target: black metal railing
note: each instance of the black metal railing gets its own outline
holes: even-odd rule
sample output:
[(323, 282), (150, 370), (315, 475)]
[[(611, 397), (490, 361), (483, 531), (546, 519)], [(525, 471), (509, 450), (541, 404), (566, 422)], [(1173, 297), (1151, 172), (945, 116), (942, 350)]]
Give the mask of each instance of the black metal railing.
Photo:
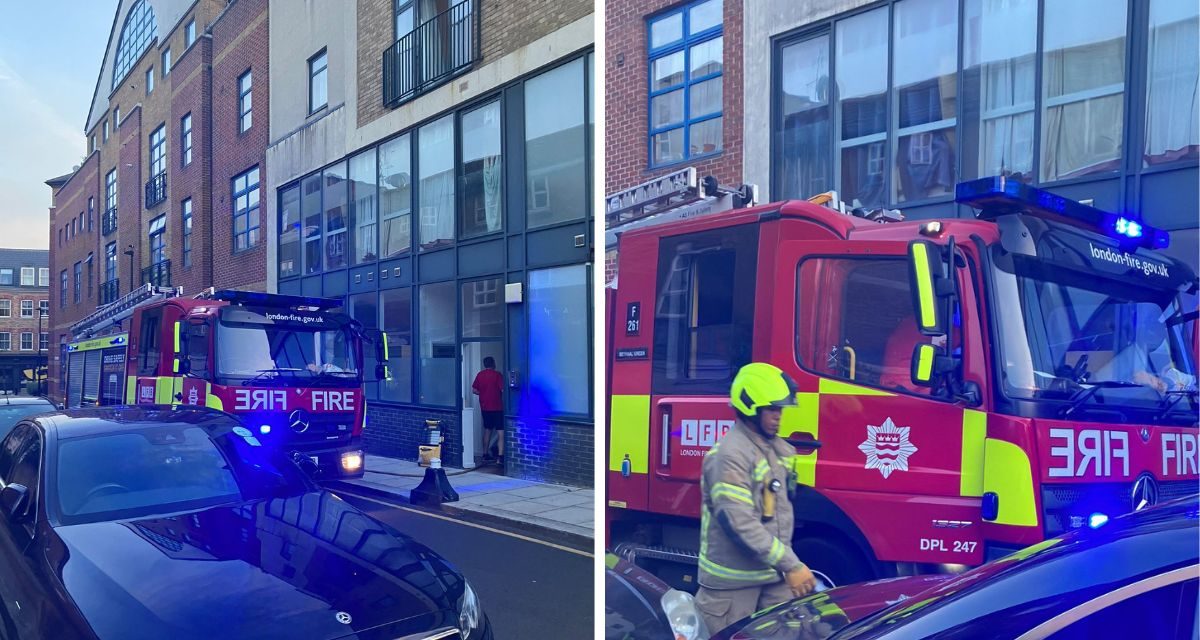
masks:
[(141, 274), (141, 279), (142, 283), (148, 283), (157, 286), (167, 287), (171, 286), (171, 262), (168, 258), (142, 269)]
[(114, 279), (101, 283), (100, 288), (100, 304), (108, 304), (116, 300), (119, 294), (119, 279), (114, 278)]
[(147, 209), (165, 200), (167, 195), (166, 188), (166, 172), (164, 171), (151, 178), (145, 185), (145, 206)]
[(102, 235), (106, 236), (109, 235), (117, 230), (117, 211), (115, 207), (105, 210), (102, 215), (101, 226)]
[(478, 5), (481, 0), (464, 0), (418, 26), (383, 51), (383, 98), (385, 106), (394, 107), (436, 87), (473, 65), (480, 57), (480, 25)]

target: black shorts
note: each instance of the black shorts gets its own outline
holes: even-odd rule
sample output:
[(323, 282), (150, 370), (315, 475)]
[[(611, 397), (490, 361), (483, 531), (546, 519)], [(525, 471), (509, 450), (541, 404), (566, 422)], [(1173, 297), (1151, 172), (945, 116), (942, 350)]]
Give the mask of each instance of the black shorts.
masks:
[(498, 430), (503, 431), (504, 429), (503, 411), (481, 411), (482, 415), (483, 427), (486, 429)]

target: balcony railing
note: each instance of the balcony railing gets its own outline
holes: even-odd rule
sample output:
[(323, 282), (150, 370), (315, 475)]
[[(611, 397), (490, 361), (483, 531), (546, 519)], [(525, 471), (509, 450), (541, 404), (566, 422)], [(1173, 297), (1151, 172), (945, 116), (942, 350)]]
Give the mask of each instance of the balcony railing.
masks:
[(141, 274), (142, 283), (148, 283), (157, 286), (167, 287), (171, 286), (171, 261), (166, 259), (142, 269)]
[(167, 195), (166, 188), (166, 172), (164, 171), (151, 178), (145, 185), (145, 208), (150, 208), (165, 200)]
[(114, 301), (118, 298), (119, 290), (119, 279), (115, 278), (100, 284), (100, 305), (108, 304)]
[(102, 215), (101, 226), (102, 235), (106, 236), (109, 235), (117, 230), (117, 211), (115, 207), (105, 210)]
[(383, 54), (383, 98), (385, 106), (394, 107), (436, 87), (473, 65), (480, 57), (480, 24), (478, 6), (480, 0), (462, 0), (447, 10), (420, 25), (387, 48)]

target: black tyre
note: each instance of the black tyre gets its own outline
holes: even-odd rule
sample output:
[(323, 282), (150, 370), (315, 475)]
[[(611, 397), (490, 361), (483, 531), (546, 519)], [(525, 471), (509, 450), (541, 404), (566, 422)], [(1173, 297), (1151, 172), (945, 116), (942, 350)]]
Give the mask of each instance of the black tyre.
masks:
[(792, 546), (800, 560), (804, 563), (821, 579), (830, 587), (840, 586), (870, 580), (877, 577), (870, 564), (858, 550), (838, 540), (820, 537), (805, 537), (795, 539)]

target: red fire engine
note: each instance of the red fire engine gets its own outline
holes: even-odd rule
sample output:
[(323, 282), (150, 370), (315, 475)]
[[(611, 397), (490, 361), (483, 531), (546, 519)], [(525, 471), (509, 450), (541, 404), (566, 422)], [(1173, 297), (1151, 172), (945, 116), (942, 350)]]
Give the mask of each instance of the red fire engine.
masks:
[[(367, 335), (354, 320), (337, 311), (338, 300), (236, 291), (207, 291), (195, 297), (182, 297), (176, 289), (146, 285), (90, 315), (71, 328), (76, 340), (67, 345), (63, 367), (66, 385), (65, 405), (69, 408), (118, 404), (199, 405), (225, 411), (239, 418), (245, 428), (266, 445), (285, 446), (311, 458), (323, 475), (361, 476), (363, 472), (362, 437), (366, 412), (363, 391), (363, 339), (377, 344), (376, 362), (387, 363), (385, 335)], [(386, 365), (379, 364), (375, 375), (386, 378)], [(127, 333), (118, 329), (127, 320)]]
[(704, 453), (734, 424), (727, 391), (737, 368), (751, 361), (771, 362), (798, 380), (798, 406), (785, 410), (780, 433), (796, 445), (795, 548), (800, 558), (835, 583), (977, 564), (1060, 533), (1197, 490), (1197, 407), (1195, 371), (1196, 279), (1188, 266), (1157, 251), (1169, 243), (1164, 231), (1004, 178), (989, 178), (958, 185), (957, 200), (978, 210), (976, 218), (881, 223), (812, 202), (783, 202), (629, 232), (620, 237), (616, 286), (608, 290), (608, 545), (672, 581), (689, 582), (698, 552), (699, 476)]

